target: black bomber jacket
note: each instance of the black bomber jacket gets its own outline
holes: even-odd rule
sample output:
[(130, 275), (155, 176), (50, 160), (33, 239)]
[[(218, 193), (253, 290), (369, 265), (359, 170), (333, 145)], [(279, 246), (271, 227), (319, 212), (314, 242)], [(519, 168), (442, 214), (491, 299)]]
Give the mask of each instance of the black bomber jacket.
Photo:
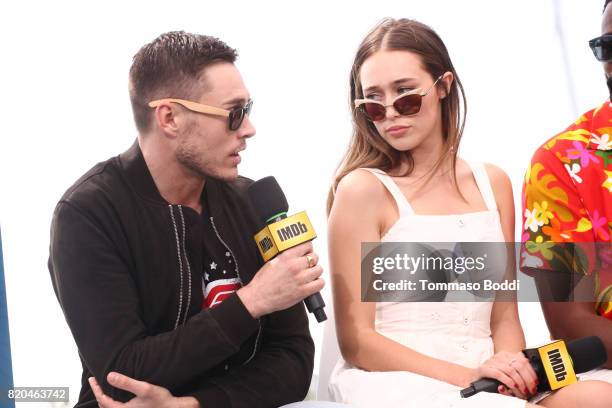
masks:
[[(202, 408), (275, 407), (303, 399), (308, 390), (313, 368), (314, 346), (309, 332), (307, 316), (302, 304), (254, 320), (235, 293), (214, 308), (202, 310), (202, 290), (201, 279), (203, 243), (201, 216), (191, 208), (169, 204), (161, 196), (148, 169), (137, 141), (129, 150), (94, 167), (69, 188), (57, 205), (52, 221), (49, 266), (54, 289), (78, 348), (83, 368), (82, 386), (77, 407), (96, 407), (97, 403), (87, 380), (88, 376), (95, 376), (106, 394), (117, 400), (126, 401), (133, 395), (109, 386), (105, 377), (111, 370), (167, 388), (176, 396), (195, 396)], [(218, 238), (231, 254), (238, 268), (239, 279), (246, 285), (263, 264), (252, 236), (262, 227), (246, 197), (245, 191), (251, 180), (241, 177), (231, 183), (207, 178), (206, 184), (211, 222)]]

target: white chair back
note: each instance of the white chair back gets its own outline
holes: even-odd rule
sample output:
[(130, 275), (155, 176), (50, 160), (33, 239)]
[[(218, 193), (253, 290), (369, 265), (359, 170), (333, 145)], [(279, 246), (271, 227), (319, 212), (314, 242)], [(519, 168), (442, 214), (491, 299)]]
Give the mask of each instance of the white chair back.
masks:
[(341, 355), (336, 335), (335, 320), (335, 316), (333, 308), (333, 303), (331, 300), (326, 302), (326, 312), (328, 319), (325, 323), (321, 353), (319, 371), (319, 380), (317, 386), (317, 401), (331, 401), (331, 399), (328, 388), (329, 381), (332, 371)]

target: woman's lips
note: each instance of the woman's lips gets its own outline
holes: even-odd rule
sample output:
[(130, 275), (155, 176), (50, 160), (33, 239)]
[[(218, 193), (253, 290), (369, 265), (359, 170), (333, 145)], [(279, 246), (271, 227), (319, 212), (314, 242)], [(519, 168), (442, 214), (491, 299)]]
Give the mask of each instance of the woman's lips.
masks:
[(399, 137), (403, 135), (410, 127), (411, 126), (393, 126), (391, 127), (386, 129), (386, 133), (394, 137)]

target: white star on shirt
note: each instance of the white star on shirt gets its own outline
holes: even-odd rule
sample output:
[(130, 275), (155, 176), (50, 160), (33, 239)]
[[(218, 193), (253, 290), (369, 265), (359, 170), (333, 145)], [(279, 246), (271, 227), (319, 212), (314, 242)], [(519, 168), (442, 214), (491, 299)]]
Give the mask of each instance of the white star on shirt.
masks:
[(226, 257), (230, 257), (230, 255), (231, 255), (229, 251), (228, 250), (225, 254)]
[(215, 270), (217, 266), (217, 264), (213, 261), (210, 265), (211, 270)]
[(226, 270), (223, 270), (222, 273), (225, 274), (226, 274)]
[(205, 280), (208, 281), (209, 279), (210, 278), (208, 273), (206, 271), (205, 276)]

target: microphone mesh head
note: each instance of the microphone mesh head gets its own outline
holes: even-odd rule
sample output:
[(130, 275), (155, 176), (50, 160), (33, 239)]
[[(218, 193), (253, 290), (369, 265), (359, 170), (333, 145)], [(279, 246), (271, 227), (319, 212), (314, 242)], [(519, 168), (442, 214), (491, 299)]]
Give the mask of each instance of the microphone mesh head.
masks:
[(288, 210), (288, 204), (285, 196), (281, 188), (276, 180), (273, 176), (268, 176), (257, 181), (250, 185), (248, 189), (248, 195), (257, 214), (264, 223), (267, 223), (268, 219), (280, 213), (286, 213)]
[(575, 372), (578, 373), (589, 371), (602, 365), (607, 361), (607, 353), (604, 345), (601, 339), (596, 336), (589, 336), (572, 341), (567, 344), (568, 353), (571, 356)]

